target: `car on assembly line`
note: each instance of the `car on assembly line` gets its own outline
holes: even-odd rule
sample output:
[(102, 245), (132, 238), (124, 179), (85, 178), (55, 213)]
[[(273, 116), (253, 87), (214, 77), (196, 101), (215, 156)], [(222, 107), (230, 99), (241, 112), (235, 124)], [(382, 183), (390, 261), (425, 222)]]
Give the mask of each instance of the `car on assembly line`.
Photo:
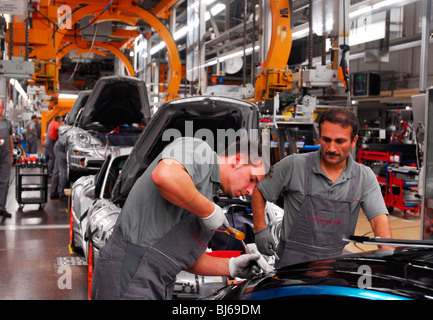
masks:
[[(93, 210), (95, 207), (104, 206), (106, 202), (111, 196), (112, 189), (119, 174), (122, 169), (125, 162), (133, 147), (126, 147), (124, 148), (117, 148), (111, 151), (106, 157), (101, 169), (94, 175), (83, 176), (77, 179), (73, 184), (71, 188), (70, 229), (70, 243), (72, 248), (82, 250), (87, 260), (89, 253), (90, 244), (88, 240), (90, 232), (94, 232), (92, 226), (96, 224), (100, 230), (105, 227), (110, 228), (113, 226), (107, 226), (102, 222), (93, 214), (98, 210)], [(97, 234), (93, 233), (93, 241), (101, 241), (102, 234)]]
[(74, 181), (79, 177), (84, 175), (95, 174), (101, 167), (105, 157), (113, 148), (133, 146), (151, 117), (149, 104), (145, 82), (137, 78), (128, 76), (107, 76), (99, 79), (90, 93), (85, 104), (82, 108), (72, 109), (71, 117), (76, 117), (67, 134), (67, 151), (68, 177), (70, 181)]
[[(176, 138), (182, 136), (192, 136), (205, 139), (215, 151), (223, 151), (227, 145), (228, 135), (235, 134), (243, 137), (258, 138), (258, 109), (255, 104), (242, 100), (233, 98), (210, 96), (196, 96), (169, 101), (163, 104), (152, 118), (135, 144), (116, 181), (110, 197), (93, 201), (86, 211), (88, 221), (84, 238), (92, 248), (88, 249), (89, 273), (90, 280), (94, 262), (111, 234), (113, 227), (131, 189), (135, 182), (163, 149)], [(183, 272), (177, 278), (174, 294), (175, 298), (199, 298), (224, 286), (227, 281), (227, 277), (220, 277), (222, 281), (217, 281), (213, 278), (205, 278)], [(252, 217), (249, 198), (228, 199), (222, 195), (218, 202), (226, 214), (232, 226), (247, 234), (246, 242), (253, 241), (251, 234), (253, 234)], [(212, 252), (223, 251), (227, 254), (239, 255), (244, 248), (238, 240), (234, 240), (221, 229), (212, 240), (209, 248)], [(275, 221), (275, 231), (280, 229), (278, 214), (273, 213), (271, 221)], [(80, 202), (85, 198), (79, 195)]]
[[(107, 212), (107, 216), (111, 216), (108, 211), (113, 209), (122, 207), (133, 185), (158, 154), (171, 142), (177, 137), (189, 135), (197, 137), (206, 132), (208, 139), (211, 132), (217, 138), (217, 130), (230, 130), (242, 132), (246, 134), (258, 128), (258, 110), (255, 104), (238, 99), (219, 97), (196, 96), (168, 101), (160, 107), (158, 111), (152, 118), (134, 146), (122, 171), (117, 180), (110, 198), (110, 206), (103, 206)], [(91, 237), (96, 255), (105, 243), (97, 241)], [(211, 146), (217, 151), (218, 140), (214, 139)], [(227, 141), (219, 141), (221, 145)]]
[(391, 250), (382, 250), (344, 255), (335, 258), (301, 263), (280, 268), (270, 273), (263, 273), (234, 285), (228, 285), (215, 294), (210, 295), (204, 300), (268, 300), (279, 301), (284, 300), (301, 301), (335, 301), (386, 300), (433, 300), (433, 244), (430, 248), (424, 247), (415, 248), (401, 246)]

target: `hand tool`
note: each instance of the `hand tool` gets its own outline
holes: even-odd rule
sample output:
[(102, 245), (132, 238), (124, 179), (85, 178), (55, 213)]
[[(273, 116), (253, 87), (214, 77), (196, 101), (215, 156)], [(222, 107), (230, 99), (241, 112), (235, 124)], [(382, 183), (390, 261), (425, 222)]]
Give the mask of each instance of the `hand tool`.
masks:
[(268, 273), (274, 272), (275, 270), (275, 268), (269, 264), (263, 256), (259, 251), (255, 243), (250, 243), (246, 245), (245, 246), (245, 242), (244, 245), (247, 249), (247, 251), (246, 252), (250, 254), (259, 254), (260, 257), (256, 262), (261, 269), (262, 269), (265, 274)]
[(232, 227), (228, 227), (227, 229), (226, 227), (226, 233), (232, 236), (241, 241), (244, 247), (246, 253), (251, 254), (258, 254), (261, 256), (260, 257), (257, 261), (258, 266), (262, 269), (264, 273), (269, 273), (274, 271), (276, 269), (270, 265), (268, 263), (261, 253), (259, 252), (255, 243), (245, 244), (244, 240), (246, 235), (242, 232)]
[(242, 232), (232, 227), (228, 227), (227, 229), (226, 227), (226, 233), (234, 237), (238, 240), (243, 241), (245, 238), (245, 234)]

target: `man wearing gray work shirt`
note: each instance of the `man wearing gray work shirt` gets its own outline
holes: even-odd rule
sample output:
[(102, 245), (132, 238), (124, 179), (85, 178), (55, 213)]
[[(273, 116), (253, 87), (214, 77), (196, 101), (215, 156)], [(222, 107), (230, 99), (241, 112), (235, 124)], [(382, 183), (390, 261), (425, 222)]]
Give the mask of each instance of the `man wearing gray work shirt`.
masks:
[(6, 211), (6, 205), (8, 192), (9, 188), (10, 174), (11, 167), (13, 163), (13, 152), (12, 129), (11, 122), (5, 118), (3, 113), (5, 109), (5, 107), (2, 99), (0, 99), (0, 216), (10, 218), (11, 214)]
[(130, 192), (109, 240), (101, 251), (94, 270), (92, 285), (92, 299), (170, 299), (177, 274), (183, 270), (202, 275), (222, 275), (240, 277), (247, 277), (257, 273), (258, 269), (255, 263), (260, 256), (256, 254), (247, 254), (231, 259), (211, 257), (204, 252), (215, 230), (221, 226), (230, 227), (222, 209), (215, 203), (220, 190), (230, 198), (246, 195), (250, 195), (264, 176), (265, 170), (258, 147), (252, 147), (252, 142), (248, 142), (248, 148), (241, 147), (242, 141), (229, 147), (223, 154), (216, 154), (207, 143), (200, 139), (188, 138), (179, 138), (167, 146), (164, 150), (150, 165), (134, 185)]
[[(186, 213), (184, 209), (178, 206), (173, 206), (170, 202), (163, 199), (155, 185), (149, 177), (154, 168), (161, 158), (168, 159), (173, 159), (183, 164), (196, 186), (197, 190), (207, 198), (215, 202), (217, 201), (220, 182), (220, 174), (216, 156), (202, 140), (197, 140), (192, 143), (182, 143), (186, 139), (179, 139), (170, 148), (164, 150), (158, 160), (153, 163), (141, 178), (138, 179), (135, 185), (132, 189), (124, 206), (123, 211), (128, 213), (122, 216), (120, 227), (122, 233), (127, 239), (135, 244), (146, 247), (152, 246), (155, 242), (170, 230)], [(198, 157), (198, 150), (194, 151), (200, 145), (206, 148), (207, 152), (201, 155), (199, 160), (211, 166), (197, 166), (194, 157)], [(142, 213), (144, 207), (149, 208), (144, 216)], [(170, 214), (162, 214), (160, 213), (170, 212)], [(150, 224), (152, 228), (147, 228)]]
[[(334, 257), (342, 253), (345, 243), (341, 240), (354, 234), (359, 211), (362, 206), (376, 236), (391, 238), (387, 211), (377, 179), (371, 169), (355, 162), (350, 154), (350, 150), (356, 146), (358, 125), (358, 120), (352, 112), (343, 108), (334, 108), (323, 113), (319, 121), (321, 147), (319, 151), (305, 154), (297, 154), (286, 157), (274, 166), (270, 178), (266, 177), (254, 191), (252, 205), (257, 246), (261, 253), (272, 255), (275, 248), (275, 244), (265, 225), (263, 216), (265, 200), (276, 201), (282, 192), (284, 196), (284, 212), (283, 225), (277, 252), (279, 259), (277, 267), (301, 262)], [(384, 245), (381, 249), (389, 249)]]

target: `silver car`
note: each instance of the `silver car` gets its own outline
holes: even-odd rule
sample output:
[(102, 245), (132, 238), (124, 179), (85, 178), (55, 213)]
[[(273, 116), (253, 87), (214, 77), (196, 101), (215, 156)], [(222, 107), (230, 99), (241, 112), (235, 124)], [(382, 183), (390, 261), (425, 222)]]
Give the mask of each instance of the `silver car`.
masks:
[(108, 76), (99, 79), (92, 90), (84, 106), (75, 114), (76, 118), (67, 134), (67, 156), (69, 180), (74, 181), (81, 176), (85, 175), (94, 174), (100, 169), (106, 155), (110, 153), (113, 148), (133, 146), (151, 117), (146, 87), (144, 81), (134, 77), (124, 76)]
[[(86, 258), (89, 259), (90, 236), (95, 243), (105, 243), (106, 239), (109, 235), (119, 212), (121, 208), (106, 202), (111, 196), (112, 189), (117, 178), (126, 160), (133, 147), (115, 148), (106, 158), (101, 168), (96, 175), (83, 176), (76, 180), (72, 186), (71, 191), (71, 207), (70, 232), (71, 236), (70, 243), (75, 250), (82, 250)], [(99, 208), (105, 208), (111, 213), (101, 217)]]

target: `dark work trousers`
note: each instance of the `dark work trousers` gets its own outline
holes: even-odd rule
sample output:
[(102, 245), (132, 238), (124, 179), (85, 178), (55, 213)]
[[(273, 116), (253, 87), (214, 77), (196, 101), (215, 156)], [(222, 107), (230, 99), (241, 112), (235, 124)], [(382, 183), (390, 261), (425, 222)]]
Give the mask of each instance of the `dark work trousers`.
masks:
[(11, 129), (11, 125), (8, 120), (2, 119), (4, 120), (0, 120), (0, 137), (3, 141), (0, 146), (0, 210), (2, 211), (6, 210), (6, 204), (10, 178), (11, 164), (10, 141)]
[(64, 146), (57, 140), (54, 145), (53, 152), (55, 156), (54, 167), (51, 180), (51, 185), (50, 196), (56, 196), (57, 194), (61, 197), (65, 197), (64, 190), (67, 186), (68, 182), (67, 175), (67, 169), (66, 150)]
[(28, 134), (26, 138), (26, 153), (29, 154), (33, 154), (37, 153), (37, 141), (38, 143), (37, 136), (34, 134)]
[(0, 211), (6, 210), (6, 204), (9, 186), (11, 166), (11, 157), (8, 145), (0, 146)]
[(49, 174), (52, 174), (53, 172), (55, 160), (54, 147), (55, 141), (51, 140), (51, 139), (47, 133), (44, 143), (45, 150), (44, 153), (45, 155), (48, 159), (47, 169)]
[(100, 252), (100, 255), (96, 262), (93, 276), (91, 293), (94, 300), (137, 299), (158, 300), (171, 299), (177, 274), (181, 271), (190, 268), (204, 252), (208, 243), (214, 232), (203, 228), (198, 218), (188, 212), (168, 233), (156, 242), (153, 246), (146, 248), (130, 243), (122, 234), (119, 227), (119, 218), (111, 236)]

